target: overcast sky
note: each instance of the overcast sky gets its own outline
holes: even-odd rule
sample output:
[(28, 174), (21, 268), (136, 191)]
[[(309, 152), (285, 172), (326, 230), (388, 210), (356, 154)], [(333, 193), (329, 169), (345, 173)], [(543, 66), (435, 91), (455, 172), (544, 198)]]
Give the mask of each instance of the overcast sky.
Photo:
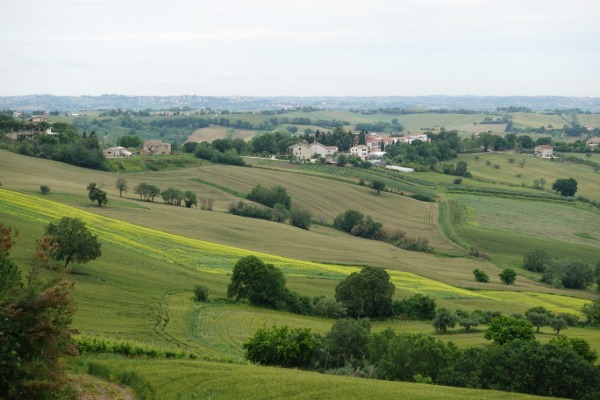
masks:
[(600, 97), (600, 1), (596, 0), (395, 0), (305, 0), (301, 1), (271, 0), (0, 0), (0, 95), (46, 94), (63, 95), (96, 95), (110, 93), (129, 95), (221, 95), (360, 96), (445, 94), (450, 95), (551, 95)]

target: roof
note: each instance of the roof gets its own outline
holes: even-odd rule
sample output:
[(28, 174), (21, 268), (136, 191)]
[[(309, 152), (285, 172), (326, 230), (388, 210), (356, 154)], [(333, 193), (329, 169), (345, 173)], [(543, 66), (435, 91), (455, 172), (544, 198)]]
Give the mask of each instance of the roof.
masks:
[(553, 149), (553, 146), (551, 145), (539, 145), (537, 146), (536, 147), (536, 148), (547, 149)]
[(145, 146), (154, 145), (171, 145), (168, 143), (166, 143), (159, 140), (146, 140), (143, 145)]

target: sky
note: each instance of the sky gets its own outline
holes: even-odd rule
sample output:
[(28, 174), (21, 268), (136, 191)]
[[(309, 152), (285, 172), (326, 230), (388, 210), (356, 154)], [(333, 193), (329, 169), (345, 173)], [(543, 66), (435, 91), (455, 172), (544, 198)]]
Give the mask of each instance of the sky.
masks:
[(600, 97), (600, 0), (395, 0), (214, 0), (0, 0), (0, 96), (35, 94), (72, 95), (122, 94), (126, 95), (287, 96), (411, 96), (426, 95), (565, 96)]

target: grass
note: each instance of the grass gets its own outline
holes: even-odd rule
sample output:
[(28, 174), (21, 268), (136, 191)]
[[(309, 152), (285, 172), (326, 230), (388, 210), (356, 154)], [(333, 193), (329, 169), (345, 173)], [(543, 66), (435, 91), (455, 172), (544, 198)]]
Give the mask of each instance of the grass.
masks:
[(208, 163), (200, 159), (191, 154), (175, 154), (173, 155), (138, 155), (126, 158), (109, 158), (107, 161), (111, 171), (116, 172), (125, 173), (149, 171), (161, 171), (176, 170), (204, 165)]
[[(452, 178), (428, 173), (397, 177), (378, 170), (358, 172), (368, 177), (383, 177), (390, 182), (436, 192), (441, 203), (424, 203), (393, 193), (375, 194), (370, 188), (357, 186), (357, 170), (300, 167), (274, 162), (251, 168), (205, 165), (163, 172), (148, 171), (124, 175), (83, 169), (0, 151), (0, 219), (21, 232), (12, 254), (19, 265), (28, 265), (37, 239), (49, 221), (65, 216), (82, 218), (101, 240), (103, 255), (96, 261), (73, 267), (74, 293), (79, 308), (73, 326), (81, 332), (155, 346), (191, 351), (209, 359), (242, 362), (242, 345), (258, 328), (273, 325), (308, 326), (320, 333), (327, 332), (334, 320), (300, 316), (231, 303), (224, 300), (233, 264), (243, 255), (255, 254), (283, 269), (289, 288), (303, 295), (332, 297), (338, 281), (365, 264), (386, 267), (394, 283), (398, 300), (419, 292), (434, 297), (439, 307), (504, 311), (508, 315), (540, 305), (557, 312), (578, 313), (582, 305), (596, 296), (590, 292), (558, 289), (539, 284), (539, 275), (520, 268), (524, 250), (538, 247), (563, 257), (579, 257), (590, 262), (597, 261), (599, 214), (588, 206), (451, 193), (445, 191)], [(230, 204), (257, 184), (286, 186), (294, 202), (329, 220), (349, 208), (357, 209), (390, 227), (399, 226), (411, 236), (425, 236), (452, 257), (405, 251), (381, 242), (360, 239), (325, 226), (313, 226), (309, 232), (286, 225), (232, 216), (224, 212)], [(142, 182), (193, 190), (198, 196), (215, 198), (215, 211), (211, 212), (140, 201), (128, 192), (120, 199), (113, 183), (118, 176), (125, 176), (130, 187)], [(154, 379), (150, 387), (166, 399), (178, 393), (171, 374), (162, 381), (149, 370), (137, 369), (128, 360), (104, 360), (117, 377), (128, 371), (143, 377), (144, 385)], [(374, 322), (374, 331), (388, 327), (401, 331), (434, 334), (431, 323), (393, 320)], [(483, 328), (467, 335), (459, 328), (436, 338), (455, 341), (461, 347), (484, 343)], [(90, 181), (102, 182), (109, 195), (109, 206), (100, 208), (90, 204), (85, 188)], [(513, 183), (509, 172), (503, 184), (465, 179), (464, 184), (486, 188), (509, 189), (519, 193), (540, 193)], [(566, 335), (588, 339), (594, 349), (600, 349), (598, 330), (569, 328)], [(505, 266), (515, 267), (520, 273), (514, 286), (500, 284), (498, 273)], [(202, 305), (192, 301), (194, 284), (209, 286), (211, 302)], [(505, 162), (496, 174), (511, 166), (502, 155), (487, 154), (468, 162), (485, 171), (485, 157)], [(255, 366), (232, 365), (231, 376), (263, 375)], [(464, 256), (472, 243), (490, 256), (492, 262)], [(180, 388), (182, 397), (214, 389), (199, 379), (191, 390)], [(492, 280), (487, 284), (474, 282), (472, 271), (476, 268), (486, 271)], [(545, 170), (547, 163), (528, 158), (524, 169)], [(550, 166), (561, 174), (572, 166), (558, 163)], [(40, 184), (48, 184), (52, 191), (48, 196), (38, 193)], [(548, 340), (553, 336), (549, 328), (543, 328), (539, 340)], [(424, 398), (436, 398), (440, 388), (436, 392), (420, 391)], [(582, 182), (595, 182), (582, 169)], [(176, 361), (169, 368), (175, 375), (181, 367)], [(367, 384), (384, 388), (389, 383), (372, 381)], [(214, 363), (195, 362), (205, 370)], [(240, 394), (233, 389), (222, 397)], [(272, 398), (281, 397), (281, 392), (273, 392)], [(216, 363), (221, 369), (232, 364)]]
[[(559, 178), (565, 178), (574, 177), (578, 183), (578, 190), (576, 195), (581, 195), (594, 200), (600, 200), (600, 174), (594, 172), (592, 168), (584, 165), (573, 163), (564, 163), (557, 160), (552, 161), (525, 155), (506, 153), (492, 153), (494, 154), (462, 155), (458, 158), (467, 162), (469, 171), (473, 174), (474, 178), (478, 178), (504, 185), (512, 185), (517, 188), (523, 185), (533, 186), (535, 179), (545, 178), (545, 189), (550, 191), (553, 183)], [(525, 159), (525, 167), (519, 167), (519, 161)], [(515, 164), (509, 163), (508, 158), (516, 158)], [(492, 168), (494, 164), (500, 165), (499, 169)], [(491, 165), (485, 165), (489, 161)]]
[(513, 393), (455, 388), (412, 383), (380, 381), (338, 376), (325, 375), (311, 372), (278, 368), (199, 361), (127, 360), (112, 358), (108, 359), (88, 359), (89, 371), (97, 375), (133, 386), (140, 398), (165, 400), (202, 398), (215, 399), (272, 399), (281, 398), (301, 400), (318, 398), (323, 400), (345, 398), (378, 399), (388, 399), (407, 398), (417, 400), (487, 399), (510, 400), (541, 399), (541, 397)]

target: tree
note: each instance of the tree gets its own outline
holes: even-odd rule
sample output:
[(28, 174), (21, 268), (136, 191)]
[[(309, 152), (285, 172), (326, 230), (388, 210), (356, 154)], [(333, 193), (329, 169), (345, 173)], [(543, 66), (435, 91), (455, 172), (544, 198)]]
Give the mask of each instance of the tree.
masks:
[(447, 328), (453, 328), (456, 324), (456, 317), (448, 310), (444, 308), (440, 308), (436, 313), (433, 323), (435, 330), (446, 334)]
[(400, 300), (395, 300), (393, 303), (393, 314), (402, 316), (414, 320), (432, 320), (435, 316), (435, 311), (437, 306), (435, 301), (436, 300), (426, 295), (416, 294), (406, 299)]
[(234, 298), (235, 302), (243, 299), (247, 299), (253, 304), (259, 306), (265, 306), (271, 308), (277, 308), (278, 302), (282, 301), (285, 295), (285, 279), (281, 271), (272, 264), (266, 264), (256, 256), (251, 255), (242, 258), (235, 263), (234, 267), (231, 282), (228, 286), (227, 297)]
[(286, 367), (302, 367), (309, 363), (318, 347), (318, 342), (316, 337), (309, 328), (300, 328), (290, 329), (285, 325), (281, 327), (274, 327), (270, 329), (264, 328), (259, 329), (250, 340), (242, 345), (245, 352), (245, 358), (251, 362), (264, 365), (272, 365)]
[(557, 335), (561, 332), (560, 331), (568, 328), (568, 324), (567, 323), (564, 319), (559, 317), (555, 317), (555, 318), (550, 319), (549, 324), (556, 333)]
[(194, 294), (196, 301), (202, 302), (206, 302), (208, 299), (209, 294), (209, 290), (207, 286), (203, 285), (196, 285), (194, 288)]
[(345, 304), (348, 311), (348, 315), (356, 318), (369, 317), (386, 317), (392, 315), (392, 298), (395, 291), (395, 286), (391, 283), (389, 274), (382, 268), (368, 266), (363, 268), (360, 272), (354, 272), (336, 286), (335, 292), (335, 299)]
[(530, 271), (539, 272), (544, 272), (545, 268), (550, 263), (551, 257), (549, 253), (544, 250), (538, 249), (530, 249), (525, 252), (523, 260), (525, 268)]
[(334, 227), (343, 231), (350, 233), (353, 227), (358, 224), (364, 219), (364, 215), (358, 211), (349, 209), (344, 212), (344, 213), (339, 215), (335, 217), (333, 223)]
[(45, 234), (52, 236), (52, 243), (56, 244), (56, 249), (52, 252), (51, 257), (56, 260), (65, 262), (64, 266), (67, 267), (71, 261), (83, 263), (96, 259), (101, 255), (100, 249), (101, 245), (98, 241), (96, 236), (87, 229), (86, 224), (77, 218), (62, 217), (58, 222), (48, 224), (45, 229)]
[(98, 187), (96, 183), (92, 182), (87, 187), (89, 199), (93, 202), (97, 202), (99, 207), (100, 207), (108, 202), (106, 192), (102, 190)]
[(558, 178), (554, 183), (551, 189), (559, 193), (563, 196), (567, 197), (568, 196), (574, 196), (577, 191), (577, 187), (578, 183), (574, 178), (562, 179), (564, 178)]
[[(14, 242), (14, 235), (9, 227), (0, 222), (0, 322), (0, 399), (43, 399), (74, 398), (74, 394), (70, 391), (65, 374), (63, 357), (76, 354), (76, 350), (71, 340), (72, 334), (77, 332), (70, 327), (75, 309), (75, 304), (71, 296), (72, 283), (65, 280), (65, 273), (64, 269), (51, 270), (48, 265), (33, 264), (29, 273), (26, 286), (22, 285), (21, 272), (9, 257), (9, 251)], [(46, 248), (38, 246), (33, 258), (37, 262), (48, 259), (47, 255), (39, 254)], [(43, 240), (37, 243), (47, 243)]]
[(193, 205), (197, 206), (198, 204), (196, 194), (188, 190), (189, 191), (185, 191), (184, 195), (184, 199), (185, 207), (190, 209)]
[(508, 268), (506, 269), (505, 269), (500, 273), (499, 274), (501, 281), (507, 285), (511, 285), (515, 282), (517, 274), (516, 273), (513, 269)]
[(600, 298), (596, 298), (596, 299), (589, 303), (584, 304), (582, 308), (582, 312), (586, 317), (588, 323), (596, 324), (600, 323)]
[(291, 225), (299, 228), (307, 230), (310, 228), (312, 214), (307, 210), (298, 206), (293, 206), (290, 211), (289, 216), (289, 220)]
[(128, 188), (127, 182), (126, 182), (125, 178), (120, 177), (116, 179), (115, 185), (116, 189), (120, 191), (119, 192), (120, 197), (122, 197), (122, 193), (125, 192), (127, 192)]
[(50, 193), (50, 187), (47, 185), (41, 185), (40, 188), (41, 193), (45, 195), (46, 194)]
[(539, 333), (541, 327), (548, 325), (550, 320), (548, 315), (543, 313), (533, 312), (527, 312), (526, 315), (527, 320), (533, 324), (536, 328), (536, 332)]
[(486, 283), (489, 282), (489, 278), (488, 274), (484, 271), (477, 269), (476, 268), (473, 272), (475, 279), (478, 282)]
[(367, 319), (356, 320), (347, 318), (337, 320), (323, 339), (323, 349), (326, 354), (324, 361), (324, 368), (340, 367), (349, 364), (355, 365), (362, 363), (363, 359), (366, 355), (371, 327), (370, 321)]
[(533, 324), (527, 320), (504, 316), (497, 316), (490, 321), (488, 329), (483, 337), (488, 340), (492, 340), (496, 343), (502, 345), (510, 341), (517, 340), (531, 341), (535, 340), (535, 335), (533, 331)]
[(379, 195), (381, 191), (384, 191), (386, 186), (384, 182), (380, 180), (376, 179), (372, 181), (370, 185), (372, 189), (376, 191), (378, 195)]

